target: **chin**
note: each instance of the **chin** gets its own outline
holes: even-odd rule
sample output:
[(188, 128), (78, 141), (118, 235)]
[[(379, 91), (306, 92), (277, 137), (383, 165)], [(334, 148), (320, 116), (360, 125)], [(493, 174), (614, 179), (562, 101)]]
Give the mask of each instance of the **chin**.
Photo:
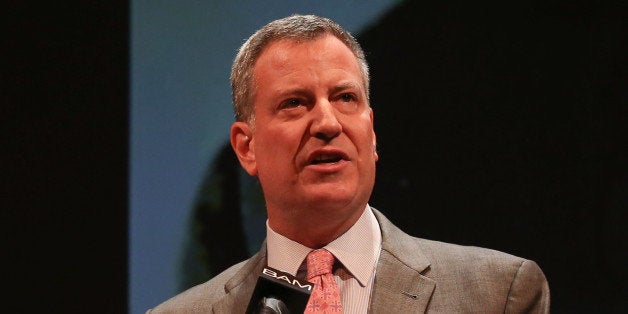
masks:
[(305, 197), (311, 205), (316, 207), (333, 208), (342, 208), (347, 206), (351, 204), (355, 199), (356, 193), (353, 193), (336, 188), (337, 189), (329, 189), (322, 191), (317, 191), (309, 194)]

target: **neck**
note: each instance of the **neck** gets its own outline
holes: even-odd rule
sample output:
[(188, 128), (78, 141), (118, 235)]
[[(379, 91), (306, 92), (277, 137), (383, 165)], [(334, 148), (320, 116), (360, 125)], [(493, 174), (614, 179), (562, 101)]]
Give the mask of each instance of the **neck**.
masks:
[(362, 214), (366, 206), (362, 206), (360, 210), (356, 210), (350, 211), (348, 215), (344, 216), (340, 215), (326, 215), (320, 214), (320, 211), (309, 211), (305, 213), (301, 211), (297, 211), (292, 215), (286, 215), (284, 211), (281, 215), (271, 215), (271, 211), (269, 211), (268, 224), (276, 232), (292, 240), (310, 248), (315, 249), (321, 248), (328, 244), (343, 234), (352, 227)]

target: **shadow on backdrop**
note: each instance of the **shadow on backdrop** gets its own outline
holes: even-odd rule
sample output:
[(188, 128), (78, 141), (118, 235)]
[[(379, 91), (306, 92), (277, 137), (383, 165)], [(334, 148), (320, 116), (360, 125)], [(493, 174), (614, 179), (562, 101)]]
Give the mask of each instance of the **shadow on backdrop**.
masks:
[(241, 167), (228, 141), (221, 148), (218, 154), (209, 166), (204, 178), (198, 191), (193, 211), (189, 221), (187, 246), (184, 250), (184, 258), (180, 272), (180, 279), (179, 290), (182, 291), (192, 286), (206, 281), (234, 264), (251, 256), (258, 251), (265, 236), (265, 227), (266, 215), (263, 196), (257, 179), (248, 175)]

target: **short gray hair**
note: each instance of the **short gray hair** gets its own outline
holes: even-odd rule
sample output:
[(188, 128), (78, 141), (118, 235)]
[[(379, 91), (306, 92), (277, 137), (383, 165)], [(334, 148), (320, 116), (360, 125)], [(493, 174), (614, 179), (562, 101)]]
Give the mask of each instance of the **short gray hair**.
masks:
[(266, 46), (275, 41), (285, 39), (301, 42), (309, 41), (320, 37), (326, 34), (331, 34), (344, 43), (355, 55), (361, 68), (367, 99), (369, 99), (369, 68), (363, 50), (355, 38), (347, 31), (330, 19), (312, 15), (300, 15), (296, 14), (270, 22), (250, 36), (240, 48), (232, 65), (231, 78), (232, 98), (236, 120), (252, 123), (254, 119), (254, 110), (252, 101), (254, 94), (253, 68), (257, 60)]

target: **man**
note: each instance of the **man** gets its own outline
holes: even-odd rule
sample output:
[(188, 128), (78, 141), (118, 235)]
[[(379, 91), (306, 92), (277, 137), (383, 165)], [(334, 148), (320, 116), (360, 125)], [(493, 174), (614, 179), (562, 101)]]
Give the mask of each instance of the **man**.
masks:
[[(397, 228), (381, 213), (367, 204), (374, 185), (377, 154), (372, 110), (369, 104), (369, 75), (364, 53), (355, 39), (332, 20), (310, 15), (295, 15), (268, 23), (244, 43), (235, 59), (231, 77), (236, 119), (231, 128), (231, 144), (242, 166), (249, 174), (258, 178), (264, 194), (268, 216), (266, 242), (255, 256), (230, 268), (207, 282), (186, 291), (149, 311), (153, 313), (171, 312), (194, 313), (241, 313), (245, 311), (263, 267), (268, 266), (314, 282), (316, 287), (305, 311), (336, 313), (342, 311), (346, 313), (499, 312), (516, 313), (527, 312), (544, 313), (549, 311), (549, 288), (543, 273), (534, 262), (488, 249), (460, 246), (410, 237)], [(331, 269), (323, 274), (312, 274), (315, 253), (325, 258)]]

